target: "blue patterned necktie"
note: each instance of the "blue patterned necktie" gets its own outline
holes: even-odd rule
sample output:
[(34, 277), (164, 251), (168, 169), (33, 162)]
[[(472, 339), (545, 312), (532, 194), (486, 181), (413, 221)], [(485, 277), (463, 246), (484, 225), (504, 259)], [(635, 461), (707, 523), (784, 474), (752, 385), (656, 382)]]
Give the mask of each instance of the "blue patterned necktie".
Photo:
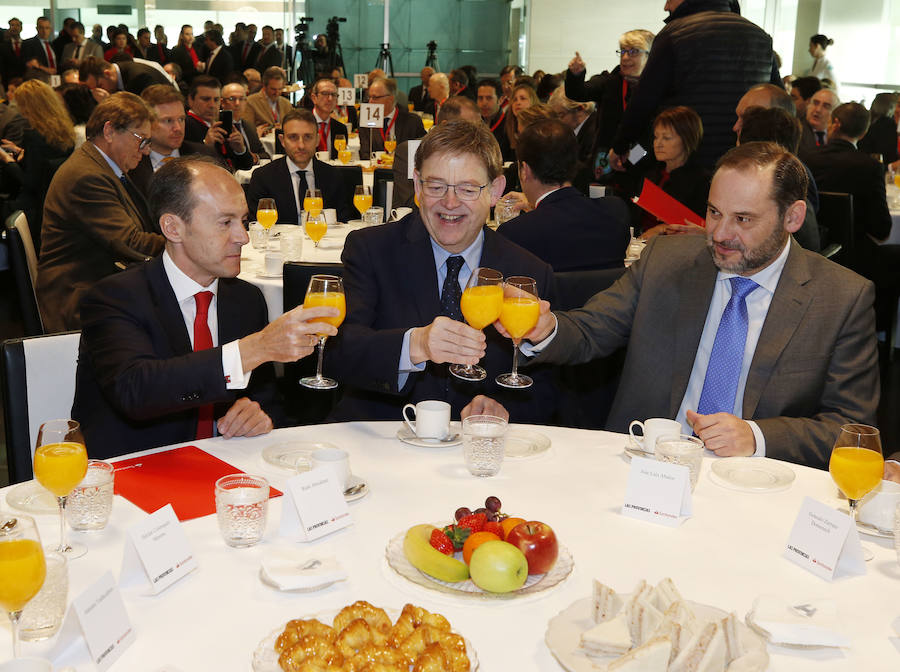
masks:
[(459, 273), (464, 261), (463, 257), (457, 255), (449, 257), (446, 261), (447, 274), (443, 284), (441, 296), (441, 314), (458, 321), (463, 320), (460, 304), (462, 293), (458, 279)]
[(703, 415), (720, 412), (733, 413), (734, 406), (743, 360), (749, 321), (745, 297), (760, 285), (750, 279), (742, 277), (734, 277), (730, 279), (732, 287), (731, 297), (723, 312), (710, 355), (697, 412)]

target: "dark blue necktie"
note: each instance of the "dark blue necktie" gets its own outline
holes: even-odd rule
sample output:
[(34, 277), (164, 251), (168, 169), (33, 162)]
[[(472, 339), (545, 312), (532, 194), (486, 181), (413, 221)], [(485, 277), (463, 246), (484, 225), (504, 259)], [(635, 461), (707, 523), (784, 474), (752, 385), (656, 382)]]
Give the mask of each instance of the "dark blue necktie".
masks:
[(458, 279), (459, 273), (464, 261), (463, 257), (459, 256), (451, 256), (446, 261), (447, 274), (443, 286), (441, 296), (441, 314), (458, 321), (463, 320), (460, 304), (462, 293)]
[(734, 277), (730, 279), (732, 287), (731, 297), (722, 315), (713, 345), (697, 410), (701, 414), (708, 414), (720, 412), (733, 413), (736, 395), (742, 366), (748, 328), (748, 315), (745, 297), (760, 285), (750, 279), (741, 277)]

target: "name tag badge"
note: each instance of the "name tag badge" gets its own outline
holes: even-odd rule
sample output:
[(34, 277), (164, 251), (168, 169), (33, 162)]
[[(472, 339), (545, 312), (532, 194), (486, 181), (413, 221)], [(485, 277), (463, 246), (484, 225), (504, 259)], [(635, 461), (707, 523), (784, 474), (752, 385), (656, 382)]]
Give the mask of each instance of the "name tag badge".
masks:
[(621, 512), (624, 516), (672, 527), (676, 527), (686, 518), (692, 516), (692, 495), (690, 485), (690, 472), (688, 467), (639, 457), (633, 457), (631, 463), (624, 501)]
[(867, 571), (857, 530), (850, 516), (812, 498), (806, 496), (793, 526), (783, 555), (789, 560), (823, 579), (830, 581), (839, 576), (865, 575)]
[(295, 541), (310, 541), (344, 528), (352, 524), (352, 518), (341, 488), (332, 471), (326, 468), (320, 467), (297, 475), (287, 481), (282, 504), (282, 513), (279, 531), (280, 535)]
[(167, 504), (129, 529), (124, 549), (122, 569), (120, 576), (120, 585), (149, 584), (150, 594), (158, 594), (195, 569), (198, 565), (183, 528), (176, 516), (172, 504)]

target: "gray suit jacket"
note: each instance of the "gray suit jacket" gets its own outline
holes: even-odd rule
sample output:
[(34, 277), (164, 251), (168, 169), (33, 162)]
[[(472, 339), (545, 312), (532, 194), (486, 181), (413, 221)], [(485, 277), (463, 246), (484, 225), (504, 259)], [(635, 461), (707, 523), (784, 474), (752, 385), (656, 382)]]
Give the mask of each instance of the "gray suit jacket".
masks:
[[(873, 312), (874, 288), (869, 281), (791, 242), (791, 249), (764, 323), (749, 372), (743, 402), (743, 418), (756, 420), (766, 440), (766, 456), (825, 469), (841, 424), (852, 422), (874, 424), (879, 396), (879, 377)], [(607, 423), (610, 430), (624, 432), (631, 420), (652, 417), (675, 418), (687, 386), (718, 272), (700, 236), (674, 236), (654, 238), (637, 262), (608, 290), (594, 296), (582, 309), (557, 314), (559, 325), (557, 336), (536, 359), (540, 362), (581, 363), (628, 346), (621, 382)]]
[[(79, 56), (79, 63), (87, 58), (92, 56), (100, 60), (104, 59), (104, 51), (98, 44), (89, 39), (85, 39), (81, 46), (82, 46), (81, 52)], [(73, 42), (68, 44), (63, 48), (61, 61), (64, 61), (75, 58), (75, 53), (78, 46)]]

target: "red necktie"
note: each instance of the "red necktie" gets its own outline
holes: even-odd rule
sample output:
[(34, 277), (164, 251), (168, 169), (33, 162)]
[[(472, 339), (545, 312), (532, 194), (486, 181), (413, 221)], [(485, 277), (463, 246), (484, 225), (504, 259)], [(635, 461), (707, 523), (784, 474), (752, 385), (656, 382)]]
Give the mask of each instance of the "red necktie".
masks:
[[(213, 348), (212, 336), (208, 324), (208, 311), (210, 303), (213, 297), (213, 292), (203, 291), (194, 295), (196, 306), (196, 314), (194, 322), (194, 352)], [(198, 440), (213, 437), (213, 405), (209, 404), (199, 408), (196, 438)]]
[(317, 151), (327, 151), (327, 137), (326, 122), (322, 121), (324, 122), (320, 122), (319, 143)]
[(55, 60), (53, 52), (48, 42), (44, 42), (46, 52), (48, 61), (48, 67), (55, 69), (56, 67)]
[(242, 53), (242, 63), (246, 63), (247, 57), (250, 47), (250, 43), (247, 41), (245, 41)]
[(18, 58), (21, 56), (20, 49), (20, 41), (16, 39), (13, 43), (16, 57)]

